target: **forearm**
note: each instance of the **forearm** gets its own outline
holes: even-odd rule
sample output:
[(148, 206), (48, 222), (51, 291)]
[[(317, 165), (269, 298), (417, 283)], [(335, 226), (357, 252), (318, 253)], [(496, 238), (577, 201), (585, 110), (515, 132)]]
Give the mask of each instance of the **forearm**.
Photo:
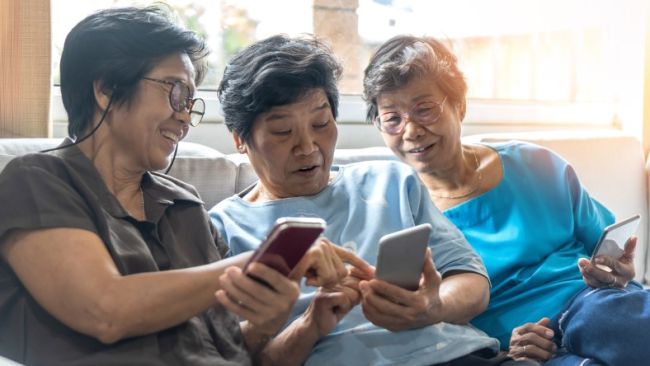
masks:
[(184, 269), (136, 274), (117, 278), (108, 285), (100, 301), (103, 305), (98, 307), (100, 313), (94, 315), (108, 320), (104, 323), (114, 329), (106, 329), (107, 341), (118, 340), (123, 338), (151, 333), (166, 329), (181, 323), (217, 304), (214, 294), (220, 288), (219, 278), (230, 265), (240, 265), (245, 261), (244, 256), (238, 256), (202, 266)]
[(302, 365), (309, 355), (315, 344), (320, 337), (317, 328), (308, 319), (308, 314), (304, 314), (293, 322), (283, 331), (269, 342), (258, 357), (263, 365)]
[(0, 243), (0, 254), (20, 279), (27, 290), (46, 311), (71, 328), (106, 343), (111, 343), (126, 337), (152, 333), (178, 324), (215, 304), (214, 292), (220, 287), (219, 277), (230, 265), (242, 265), (250, 253), (198, 267), (175, 270), (123, 275), (119, 272), (106, 248), (97, 235), (88, 231), (76, 229), (57, 228), (15, 232)]
[(440, 289), (440, 298), (442, 303), (443, 309), (442, 321), (450, 323), (461, 324), (465, 324), (485, 310), (489, 301), (489, 285), (487, 280), (484, 276), (470, 272), (459, 272), (446, 275), (441, 284)]

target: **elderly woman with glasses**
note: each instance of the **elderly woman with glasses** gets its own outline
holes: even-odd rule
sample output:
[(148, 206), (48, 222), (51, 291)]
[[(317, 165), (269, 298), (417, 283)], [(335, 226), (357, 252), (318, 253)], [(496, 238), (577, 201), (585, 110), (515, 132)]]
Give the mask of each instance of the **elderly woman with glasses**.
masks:
[[(281, 364), (334, 365), (375, 365), (379, 364), (422, 365), (492, 365), (513, 363), (503, 355), (497, 355), (498, 343), (466, 323), (483, 310), (488, 300), (489, 285), (481, 262), (457, 229), (446, 220), (430, 201), (428, 193), (411, 168), (397, 161), (332, 165), (337, 136), (338, 91), (336, 84), (342, 68), (324, 44), (310, 37), (295, 38), (279, 35), (254, 43), (236, 55), (226, 67), (219, 91), (226, 122), (239, 152), (247, 155), (259, 180), (240, 193), (221, 202), (210, 211), (210, 215), (235, 254), (256, 248), (277, 219), (284, 216), (320, 217), (327, 222), (325, 237), (349, 248), (370, 264), (376, 264), (379, 239), (384, 235), (425, 223), (433, 226), (418, 289), (409, 290), (378, 279), (359, 275), (354, 271), (339, 287), (317, 290), (302, 286), (302, 295), (291, 312), (296, 320), (284, 330), (294, 337), (278, 337), (269, 344), (266, 353)], [(245, 311), (232, 307), (233, 312)]]
[(364, 92), (368, 107), (368, 119), (378, 127), (386, 144), (401, 160), (414, 168), (426, 186), (430, 197), (447, 218), (461, 230), (468, 241), (484, 260), (492, 283), (490, 302), (486, 311), (471, 322), (500, 341), (513, 357), (546, 360), (556, 354), (549, 364), (579, 364), (638, 365), (648, 363), (647, 330), (650, 325), (650, 296), (634, 280), (633, 256), (636, 239), (628, 240), (622, 258), (602, 257), (595, 262), (609, 266), (613, 271), (604, 271), (588, 260), (603, 229), (614, 221), (612, 213), (588, 194), (579, 181), (573, 168), (556, 154), (539, 146), (518, 142), (479, 145), (462, 143), (461, 138), (461, 122), (465, 116), (467, 87), (454, 55), (440, 42), (432, 38), (398, 36), (381, 45), (371, 59), (365, 71)]
[[(204, 73), (203, 61), (206, 51), (202, 39), (173, 23), (164, 8), (123, 8), (100, 11), (79, 22), (67, 36), (61, 61), (61, 91), (68, 115), (70, 136), (53, 152), (25, 155), (9, 162), (0, 177), (0, 355), (26, 364), (51, 365), (248, 365), (285, 322), (299, 293), (298, 283), (261, 264), (249, 266), (250, 273), (271, 285), (264, 286), (241, 274), (239, 268), (250, 256), (249, 252), (222, 261), (228, 248), (215, 229), (194, 188), (158, 171), (170, 165), (170, 158), (190, 127), (200, 123), (205, 103), (193, 95)], [(348, 272), (337, 255), (328, 255), (328, 244), (318, 243), (301, 262), (315, 284), (337, 283)], [(247, 307), (243, 322), (224, 308), (234, 302)], [(214, 296), (217, 291), (225, 304), (221, 305)], [(244, 298), (241, 289), (249, 292)]]

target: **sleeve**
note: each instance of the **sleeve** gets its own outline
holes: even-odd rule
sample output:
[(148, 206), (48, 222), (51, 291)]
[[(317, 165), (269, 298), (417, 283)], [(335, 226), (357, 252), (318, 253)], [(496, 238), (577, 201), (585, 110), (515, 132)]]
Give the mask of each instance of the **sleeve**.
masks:
[(81, 195), (76, 191), (74, 186), (65, 180), (62, 174), (58, 175), (40, 166), (23, 164), (21, 159), (15, 158), (7, 165), (0, 175), (0, 202), (2, 202), (0, 209), (0, 238), (4, 237), (8, 232), (14, 229), (40, 229), (61, 227), (76, 228), (97, 232), (96, 226), (93, 220), (95, 217)]
[(226, 258), (224, 257), (230, 256), (230, 252), (228, 244), (226, 242), (215, 225), (214, 221), (210, 215), (209, 220), (210, 229), (221, 258)]
[(432, 201), (426, 188), (414, 172), (407, 180), (407, 193), (415, 225), (429, 223), (433, 228), (429, 244), (437, 270), (443, 274), (452, 270), (472, 272), (482, 275), (489, 280), (483, 261), (466, 240), (461, 231), (452, 224), (437, 208)]
[(614, 214), (598, 201), (590, 196), (586, 189), (582, 186), (576, 173), (572, 166), (566, 163), (564, 178), (566, 186), (569, 190), (573, 212), (575, 236), (578, 241), (582, 242), (588, 254), (592, 252), (597, 242), (605, 227), (613, 223), (615, 220)]

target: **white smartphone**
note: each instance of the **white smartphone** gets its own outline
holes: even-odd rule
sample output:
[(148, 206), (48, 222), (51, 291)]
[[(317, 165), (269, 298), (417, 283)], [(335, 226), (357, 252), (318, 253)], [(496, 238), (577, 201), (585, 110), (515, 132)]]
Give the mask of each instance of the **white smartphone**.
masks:
[[(640, 215), (637, 214), (631, 217), (606, 227), (603, 232), (592, 254), (592, 260), (598, 256), (610, 256), (617, 259), (623, 255), (625, 245), (631, 236), (635, 234), (640, 222)], [(611, 271), (611, 268), (599, 265), (597, 266), (605, 270)]]
[(379, 279), (412, 291), (418, 289), (424, 263), (424, 259), (432, 228), (430, 224), (422, 224), (417, 226), (405, 229), (389, 234), (385, 235), (380, 239), (375, 276)]
[(243, 271), (246, 272), (248, 266), (255, 261), (263, 263), (268, 266), (287, 276), (322, 233), (326, 227), (326, 223), (323, 219), (317, 218), (293, 217), (285, 217), (277, 220), (264, 242), (260, 245), (244, 267)]

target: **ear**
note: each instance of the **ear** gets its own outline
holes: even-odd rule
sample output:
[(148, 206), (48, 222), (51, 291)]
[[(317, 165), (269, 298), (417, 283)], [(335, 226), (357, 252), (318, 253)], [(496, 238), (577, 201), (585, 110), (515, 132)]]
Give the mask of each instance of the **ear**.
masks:
[(241, 138), (237, 132), (233, 131), (232, 134), (233, 140), (236, 148), (239, 153), (243, 154), (247, 153), (247, 146), (245, 142)]
[(95, 100), (99, 108), (103, 111), (107, 108), (111, 98), (113, 92), (111, 88), (108, 87), (99, 80), (95, 80), (93, 83), (93, 89)]
[(466, 108), (467, 106), (466, 99), (463, 99), (462, 101), (457, 104), (456, 109), (458, 114), (459, 120), (462, 123), (464, 120), (466, 113)]

